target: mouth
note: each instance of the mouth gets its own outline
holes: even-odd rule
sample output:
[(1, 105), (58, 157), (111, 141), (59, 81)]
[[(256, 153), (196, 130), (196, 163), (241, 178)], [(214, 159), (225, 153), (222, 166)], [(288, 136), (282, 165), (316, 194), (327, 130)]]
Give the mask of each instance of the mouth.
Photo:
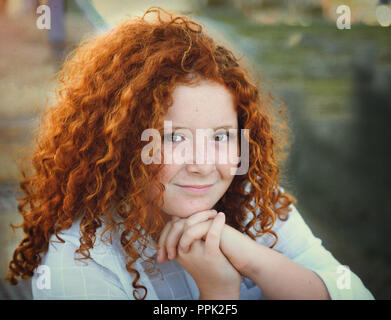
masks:
[(177, 185), (177, 184), (175, 185), (181, 188), (181, 189), (191, 193), (195, 193), (198, 194), (203, 193), (209, 190), (213, 187), (214, 184), (206, 185)]

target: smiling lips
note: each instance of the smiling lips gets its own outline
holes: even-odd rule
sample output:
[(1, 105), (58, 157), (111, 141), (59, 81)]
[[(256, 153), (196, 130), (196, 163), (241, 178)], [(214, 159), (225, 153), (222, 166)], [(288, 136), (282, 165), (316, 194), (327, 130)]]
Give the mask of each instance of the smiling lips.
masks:
[(211, 185), (177, 185), (179, 187), (184, 190), (188, 191), (192, 193), (197, 193), (197, 194), (206, 192), (207, 191), (213, 187), (213, 184), (209, 184)]

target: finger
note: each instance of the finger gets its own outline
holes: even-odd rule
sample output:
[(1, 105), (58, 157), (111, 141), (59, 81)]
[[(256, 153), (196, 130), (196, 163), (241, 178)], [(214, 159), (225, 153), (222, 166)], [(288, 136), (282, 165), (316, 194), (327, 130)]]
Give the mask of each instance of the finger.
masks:
[(187, 252), (183, 252), (183, 251), (179, 246), (178, 250), (179, 254), (178, 257), (179, 259), (180, 255), (194, 254), (197, 256), (201, 255), (203, 251), (204, 243), (204, 241), (200, 240), (196, 240), (192, 243), (191, 248), (192, 249)]
[(176, 256), (176, 250), (179, 240), (182, 235), (184, 228), (184, 219), (180, 219), (173, 222), (172, 227), (166, 238), (165, 245), (167, 252), (168, 259), (171, 260), (175, 258)]
[(186, 219), (185, 224), (185, 229), (190, 227), (194, 225), (207, 220), (211, 218), (213, 218), (217, 215), (217, 211), (215, 210), (205, 210), (207, 211), (202, 211), (195, 214), (194, 214)]
[(171, 219), (172, 223), (173, 222), (180, 220), (181, 218), (177, 216), (172, 216)]
[(192, 259), (201, 257), (204, 251), (204, 241), (200, 240), (195, 240), (193, 243), (189, 252), (182, 252), (181, 248), (179, 246), (178, 250), (178, 254), (176, 260), (179, 263), (186, 269), (185, 265), (189, 263), (189, 256), (191, 260)]
[[(165, 243), (165, 247), (167, 252), (167, 256), (168, 260), (173, 260), (176, 256), (178, 243), (185, 229), (200, 222), (207, 220), (213, 217), (217, 214), (217, 210), (204, 210), (206, 211), (199, 212), (191, 216), (186, 219), (182, 219), (173, 215), (172, 220), (173, 226), (176, 225), (176, 229), (171, 229), (167, 236)], [(181, 221), (176, 224), (180, 219)]]
[(162, 262), (167, 259), (167, 256), (165, 246), (167, 236), (172, 226), (172, 222), (170, 220), (165, 226), (162, 231), (158, 242), (158, 253), (157, 260), (159, 263)]
[(159, 239), (157, 257), (157, 261), (160, 263), (166, 261), (168, 261), (167, 252), (165, 246), (167, 236), (169, 233), (172, 227), (173, 222), (177, 221), (178, 220), (182, 218), (175, 216), (171, 216), (171, 220), (167, 223), (162, 231)]
[[(185, 220), (184, 230), (180, 239), (182, 239), (183, 235), (184, 232), (193, 226), (205, 221), (209, 220), (210, 218), (214, 218), (217, 214), (217, 210), (211, 209), (213, 210), (207, 210), (199, 212), (196, 213), (186, 219)], [(192, 239), (188, 239), (187, 241), (186, 239), (186, 252), (190, 249), (189, 247), (193, 241)], [(204, 233), (205, 236), (207, 232), (207, 229)], [(180, 244), (178, 242), (178, 250)], [(201, 237), (202, 239), (202, 234)]]
[(207, 234), (205, 242), (205, 250), (207, 254), (211, 254), (212, 255), (216, 253), (219, 250), (221, 234), (224, 226), (225, 224), (225, 216), (223, 212), (219, 212), (213, 221), (211, 226)]
[[(166, 260), (169, 260), (168, 255), (169, 251), (172, 254), (171, 259), (175, 258), (176, 254), (176, 247), (183, 230), (178, 230), (179, 234), (176, 232), (173, 234), (171, 234), (171, 230), (176, 221), (182, 220), (181, 218), (173, 215), (170, 221), (163, 230), (159, 240), (159, 244), (158, 257), (157, 261), (162, 262)], [(184, 219), (187, 227), (189, 227), (200, 222), (207, 220), (213, 217), (217, 214), (217, 210), (208, 210), (200, 212), (193, 215), (186, 219)], [(168, 250), (168, 244), (171, 249)]]
[(195, 240), (200, 240), (207, 234), (209, 229), (211, 226), (213, 221), (211, 220), (206, 220), (208, 221), (201, 222), (190, 227), (184, 231), (181, 238), (179, 242), (179, 248), (183, 251), (181, 252), (187, 253), (190, 249), (190, 247)]

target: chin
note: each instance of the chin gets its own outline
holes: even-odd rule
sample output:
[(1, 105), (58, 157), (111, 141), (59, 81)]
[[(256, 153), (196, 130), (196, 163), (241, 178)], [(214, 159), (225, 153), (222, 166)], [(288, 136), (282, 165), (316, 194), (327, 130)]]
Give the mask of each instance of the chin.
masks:
[(186, 218), (191, 216), (196, 213), (207, 210), (209, 210), (213, 209), (213, 204), (211, 205), (204, 204), (200, 203), (194, 204), (196, 203), (187, 203), (187, 204), (181, 206), (181, 205), (177, 206), (171, 210), (163, 210), (169, 215), (178, 217), (182, 218)]

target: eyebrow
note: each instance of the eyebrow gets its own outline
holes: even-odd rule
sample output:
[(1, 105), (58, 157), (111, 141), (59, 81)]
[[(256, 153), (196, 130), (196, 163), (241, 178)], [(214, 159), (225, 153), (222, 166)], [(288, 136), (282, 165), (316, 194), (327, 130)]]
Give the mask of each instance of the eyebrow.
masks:
[[(220, 126), (212, 129), (216, 130), (215, 131), (219, 129), (238, 129), (233, 127), (235, 126), (229, 125), (223, 125), (225, 126)], [(173, 126), (172, 128), (173, 130), (180, 129), (191, 129), (186, 127), (180, 126)]]

